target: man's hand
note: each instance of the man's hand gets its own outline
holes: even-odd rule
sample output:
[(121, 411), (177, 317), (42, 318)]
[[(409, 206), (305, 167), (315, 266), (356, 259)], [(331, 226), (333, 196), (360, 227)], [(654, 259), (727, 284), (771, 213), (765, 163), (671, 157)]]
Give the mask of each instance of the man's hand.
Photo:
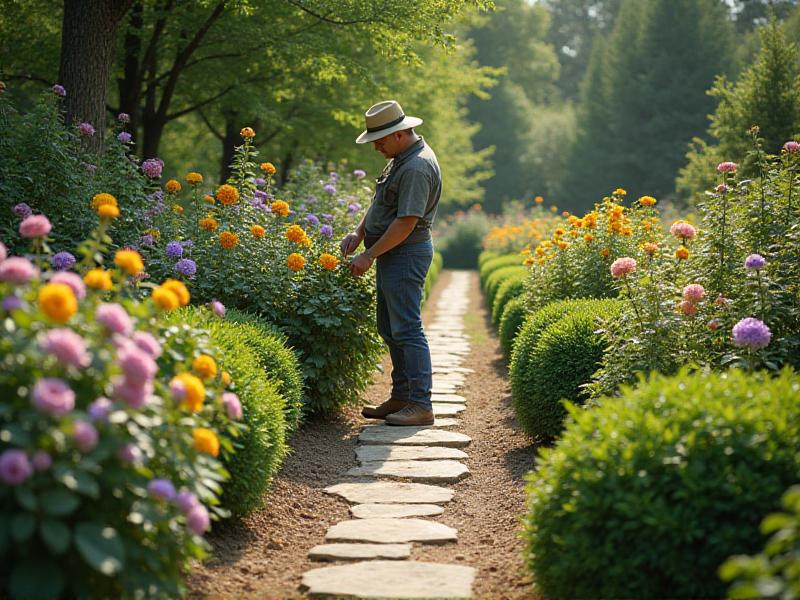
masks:
[(354, 276), (362, 276), (371, 266), (373, 261), (367, 254), (361, 253), (352, 260), (349, 266), (350, 273)]
[(346, 235), (342, 240), (340, 244), (340, 248), (343, 255), (345, 257), (354, 252), (360, 243), (361, 242), (361, 238), (357, 232), (351, 232)]

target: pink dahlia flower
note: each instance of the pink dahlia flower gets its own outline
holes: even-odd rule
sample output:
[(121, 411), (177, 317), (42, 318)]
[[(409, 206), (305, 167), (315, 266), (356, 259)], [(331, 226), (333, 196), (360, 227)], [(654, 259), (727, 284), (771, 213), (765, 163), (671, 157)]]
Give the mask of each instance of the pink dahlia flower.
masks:
[(800, 143), (793, 140), (791, 140), (786, 142), (783, 146), (784, 150), (789, 153), (797, 153), (800, 148)]
[(698, 302), (703, 299), (705, 292), (704, 287), (700, 284), (690, 284), (685, 287), (683, 291), (683, 299), (687, 301)]
[(730, 161), (725, 161), (727, 162), (722, 162), (718, 164), (717, 168), (718, 172), (723, 173), (734, 172), (738, 169), (738, 164)]
[(222, 401), (227, 413), (228, 417), (234, 420), (240, 420), (243, 415), (242, 407), (239, 398), (235, 393), (229, 392), (225, 392), (222, 397)]
[(51, 283), (63, 283), (70, 287), (78, 300), (83, 300), (86, 296), (86, 287), (80, 276), (76, 273), (64, 271), (60, 271), (52, 276), (50, 280)]
[(138, 331), (133, 334), (133, 341), (140, 349), (144, 351), (154, 359), (159, 357), (162, 353), (162, 348), (160, 343), (154, 336), (146, 332)]
[(0, 281), (19, 285), (27, 283), (39, 273), (38, 269), (27, 259), (20, 257), (10, 257), (0, 263)]
[(54, 355), (62, 365), (72, 366), (78, 368), (86, 368), (92, 359), (87, 351), (86, 342), (80, 335), (69, 329), (62, 328), (50, 330), (40, 342), (40, 346), (45, 353)]
[(52, 228), (52, 225), (47, 217), (43, 215), (31, 215), (23, 220), (19, 226), (19, 232), (22, 237), (30, 239), (46, 237)]
[(73, 438), (77, 447), (81, 453), (85, 453), (90, 452), (97, 444), (99, 439), (99, 435), (95, 427), (90, 423), (86, 421), (76, 421), (74, 425)]
[(102, 303), (97, 308), (95, 314), (95, 319), (106, 327), (111, 332), (127, 336), (133, 331), (133, 324), (131, 318), (122, 306), (116, 303)]
[(129, 380), (124, 378), (115, 378), (114, 383), (113, 392), (115, 396), (124, 402), (130, 407), (134, 409), (138, 409), (143, 407), (153, 392), (153, 385), (151, 381), (146, 381), (142, 382)]
[(15, 486), (27, 480), (33, 474), (33, 468), (27, 456), (24, 451), (17, 449), (7, 449), (0, 456), (0, 479), (8, 485)]
[(686, 240), (694, 239), (697, 233), (695, 227), (685, 221), (675, 221), (670, 229), (670, 233), (677, 238), (682, 238)]
[(613, 262), (610, 268), (611, 275), (615, 278), (618, 278), (636, 271), (637, 267), (637, 263), (635, 259), (628, 257), (621, 257)]
[(73, 410), (75, 405), (75, 393), (64, 380), (56, 378), (41, 378), (34, 386), (32, 392), (32, 402), (35, 408), (41, 411), (57, 417), (63, 416)]
[(187, 515), (187, 526), (194, 534), (201, 535), (210, 528), (210, 520), (208, 512), (204, 506), (198, 503), (197, 505), (193, 507)]
[(145, 383), (151, 381), (157, 372), (157, 365), (151, 356), (134, 344), (129, 344), (119, 350), (117, 355), (120, 366), (125, 376), (126, 380)]

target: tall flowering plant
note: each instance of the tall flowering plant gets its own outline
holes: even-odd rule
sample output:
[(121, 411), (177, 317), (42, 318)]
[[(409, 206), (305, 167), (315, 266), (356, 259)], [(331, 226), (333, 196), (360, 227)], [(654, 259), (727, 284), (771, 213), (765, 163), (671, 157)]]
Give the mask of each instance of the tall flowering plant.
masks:
[(41, 256), (51, 228), (45, 215), (29, 215), (19, 226), (20, 235), (31, 243), (33, 254), (8, 257), (6, 247), (0, 244), (0, 285), (2, 329), (0, 336), (0, 512), (0, 594), (17, 598), (69, 597), (178, 596), (185, 592), (182, 577), (190, 559), (204, 557), (209, 548), (203, 537), (213, 516), (226, 514), (219, 504), (220, 485), (228, 476), (219, 459), (233, 450), (232, 441), (240, 431), (241, 408), (201, 331), (166, 331), (158, 326), (158, 313), (189, 303), (190, 293), (180, 281), (168, 280), (154, 288), (148, 301), (135, 300), (132, 285), (145, 268), (141, 256), (133, 250), (117, 250), (111, 265), (97, 263), (107, 227), (120, 213), (116, 199), (108, 193), (93, 205), (101, 223), (80, 256)]

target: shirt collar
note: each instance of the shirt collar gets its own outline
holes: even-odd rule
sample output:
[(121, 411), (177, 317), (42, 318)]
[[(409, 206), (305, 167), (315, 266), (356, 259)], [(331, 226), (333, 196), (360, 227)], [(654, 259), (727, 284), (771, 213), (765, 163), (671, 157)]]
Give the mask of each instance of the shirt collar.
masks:
[(419, 151), (424, 145), (424, 139), (421, 135), (418, 140), (395, 157), (394, 164), (399, 164), (403, 162), (411, 155)]

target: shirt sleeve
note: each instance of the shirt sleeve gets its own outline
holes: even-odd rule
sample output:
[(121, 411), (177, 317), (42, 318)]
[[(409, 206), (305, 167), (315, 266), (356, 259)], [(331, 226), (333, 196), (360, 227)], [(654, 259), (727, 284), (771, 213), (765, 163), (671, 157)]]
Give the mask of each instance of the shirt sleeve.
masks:
[(421, 218), (425, 215), (431, 190), (431, 183), (429, 177), (424, 171), (417, 169), (409, 169), (402, 174), (398, 186), (398, 206), (397, 217), (415, 216)]

